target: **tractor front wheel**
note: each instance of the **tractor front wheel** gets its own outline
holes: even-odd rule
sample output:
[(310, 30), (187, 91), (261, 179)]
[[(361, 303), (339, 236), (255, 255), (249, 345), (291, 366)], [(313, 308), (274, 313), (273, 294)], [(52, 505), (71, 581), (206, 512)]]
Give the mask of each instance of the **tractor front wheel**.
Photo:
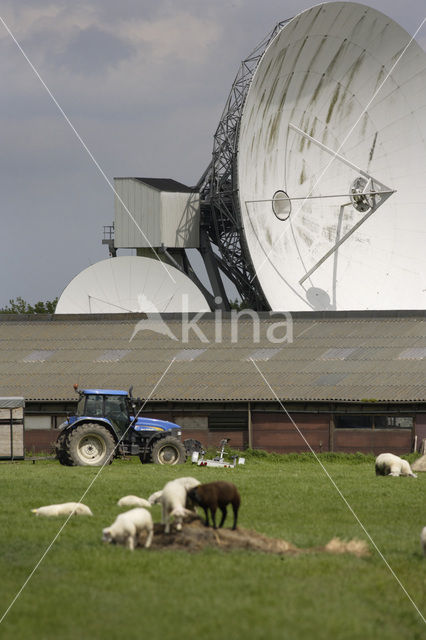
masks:
[(115, 444), (114, 438), (109, 431), (99, 424), (87, 423), (75, 428), (69, 432), (67, 439), (67, 452), (74, 465), (79, 466), (102, 466), (107, 463), (111, 463), (114, 454)]
[(151, 454), (151, 460), (156, 464), (168, 465), (183, 464), (186, 459), (186, 451), (184, 446), (181, 441), (173, 437), (163, 437), (154, 444)]

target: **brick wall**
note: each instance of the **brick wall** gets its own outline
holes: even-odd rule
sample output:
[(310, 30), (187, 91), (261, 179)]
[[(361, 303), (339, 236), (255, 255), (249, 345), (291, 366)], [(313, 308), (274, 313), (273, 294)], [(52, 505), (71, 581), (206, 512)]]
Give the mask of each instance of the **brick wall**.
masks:
[[(252, 413), (253, 448), (279, 453), (302, 452), (309, 451), (309, 448), (289, 418), (284, 414)], [(293, 414), (292, 417), (297, 426), (310, 445), (316, 452), (329, 450), (329, 432), (330, 416), (326, 414), (315, 415), (309, 414)]]
[(45, 452), (51, 455), (54, 451), (54, 444), (58, 435), (59, 431), (55, 429), (32, 429), (25, 432), (24, 437), (25, 451), (32, 453)]
[(344, 452), (351, 453), (355, 452), (379, 454), (385, 452), (389, 452), (400, 455), (409, 453), (412, 449), (412, 434), (411, 429), (401, 429), (397, 430), (389, 429), (336, 429), (334, 432), (334, 450), (338, 452)]

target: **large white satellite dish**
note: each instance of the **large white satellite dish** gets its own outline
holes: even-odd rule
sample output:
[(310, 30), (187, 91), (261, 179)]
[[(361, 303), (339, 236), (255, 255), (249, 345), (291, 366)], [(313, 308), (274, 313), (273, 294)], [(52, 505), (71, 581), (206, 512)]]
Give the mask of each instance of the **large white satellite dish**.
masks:
[(237, 165), (242, 242), (267, 301), (273, 310), (346, 309), (423, 309), (426, 303), (425, 262), (426, 218), (426, 54), (404, 29), (380, 12), (363, 5), (347, 2), (330, 2), (313, 7), (287, 22), (267, 46), (253, 75), (244, 104), (239, 125)]
[(64, 290), (58, 302), (55, 314), (94, 313), (118, 313), (137, 312), (154, 313), (189, 312), (210, 311), (209, 305), (200, 290), (186, 275), (174, 267), (151, 258), (131, 256), (123, 256), (103, 260), (85, 269), (74, 278)]

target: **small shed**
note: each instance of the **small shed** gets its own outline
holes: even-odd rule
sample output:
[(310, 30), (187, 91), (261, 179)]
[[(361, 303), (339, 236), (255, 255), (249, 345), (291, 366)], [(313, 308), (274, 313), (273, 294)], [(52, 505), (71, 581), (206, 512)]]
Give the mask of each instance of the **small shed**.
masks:
[(25, 399), (22, 397), (0, 397), (0, 459), (4, 460), (15, 459), (23, 459), (25, 455), (24, 446), (24, 415)]

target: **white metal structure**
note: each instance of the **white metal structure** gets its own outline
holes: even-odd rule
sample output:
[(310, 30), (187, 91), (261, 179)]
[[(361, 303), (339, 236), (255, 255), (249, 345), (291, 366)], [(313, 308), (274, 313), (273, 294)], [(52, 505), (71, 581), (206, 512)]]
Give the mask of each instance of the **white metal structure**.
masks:
[(364, 5), (346, 2), (332, 2), (315, 6), (287, 22), (267, 46), (253, 75), (243, 108), (239, 126), (237, 163), (239, 212), (245, 249), (261, 288), (272, 310), (347, 309), (416, 309), (425, 307), (426, 177), (426, 54), (400, 26), (384, 15)]
[(152, 313), (190, 312), (209, 311), (209, 306), (199, 288), (182, 272), (170, 265), (150, 258), (131, 256), (122, 256), (101, 261), (85, 269), (74, 278), (65, 289), (58, 302), (55, 314), (118, 313), (139, 312)]
[(171, 179), (122, 178), (114, 178), (115, 198), (115, 214), (114, 247), (119, 248), (158, 248), (164, 246), (168, 248), (199, 248), (199, 193)]

